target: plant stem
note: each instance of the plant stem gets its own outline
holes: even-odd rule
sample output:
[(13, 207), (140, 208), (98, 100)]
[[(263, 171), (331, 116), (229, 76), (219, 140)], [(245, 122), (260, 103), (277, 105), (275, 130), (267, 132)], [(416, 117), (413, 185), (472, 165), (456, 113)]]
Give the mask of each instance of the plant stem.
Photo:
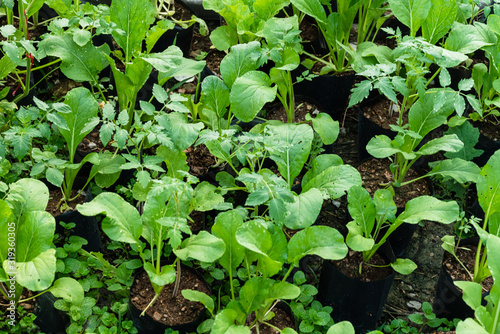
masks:
[(177, 266), (176, 277), (173, 294), (173, 297), (176, 297), (178, 293), (180, 285), (181, 273), (181, 262), (179, 261), (177, 261)]

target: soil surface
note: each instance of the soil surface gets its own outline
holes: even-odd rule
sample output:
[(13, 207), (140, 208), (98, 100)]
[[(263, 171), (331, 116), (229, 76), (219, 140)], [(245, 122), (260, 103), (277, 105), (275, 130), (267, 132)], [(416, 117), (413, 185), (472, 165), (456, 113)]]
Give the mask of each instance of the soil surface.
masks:
[[(295, 329), (295, 323), (290, 315), (284, 310), (278, 307), (271, 310), (276, 314), (273, 318), (266, 322), (280, 329), (283, 329), (289, 327)], [(265, 324), (259, 324), (259, 334), (278, 334), (281, 332)], [(252, 334), (256, 334), (257, 332), (256, 328), (252, 328), (251, 331)]]
[(496, 141), (500, 141), (500, 123), (491, 122), (494, 120), (493, 118), (489, 121), (477, 122), (473, 122), (474, 127), (478, 128), (481, 134), (492, 140)]
[[(182, 272), (179, 292), (176, 297), (173, 297), (174, 284), (169, 284), (164, 287), (160, 295), (154, 304), (147, 309), (146, 313), (155, 320), (169, 326), (189, 323), (195, 320), (204, 309), (204, 307), (201, 303), (188, 301), (182, 295), (180, 291), (186, 289), (190, 289), (200, 291), (210, 295), (210, 291), (202, 280), (189, 270), (184, 269)], [(131, 288), (131, 300), (136, 307), (140, 310), (144, 310), (154, 296), (154, 292), (146, 272), (142, 272), (135, 277), (134, 282)]]
[[(366, 282), (381, 280), (392, 274), (393, 271), (391, 267), (374, 267), (377, 266), (384, 266), (390, 264), (381, 255), (375, 254), (368, 263), (363, 263), (362, 253), (350, 250), (344, 259), (337, 261), (332, 261), (332, 264), (345, 275), (352, 278), (357, 278), (361, 281)], [(360, 275), (359, 271), (359, 267), (362, 262), (362, 271)]]
[(202, 144), (194, 147), (190, 146), (185, 152), (187, 156), (187, 163), (190, 169), (189, 173), (195, 176), (199, 177), (207, 174), (210, 169), (217, 163), (215, 158), (204, 144)]
[[(46, 210), (48, 212), (54, 217), (59, 215), (62, 213), (61, 210), (62, 205), (60, 205), (61, 198), (63, 197), (60, 189), (56, 189), (49, 191), (49, 201)], [(82, 204), (85, 200), (85, 195), (83, 191), (82, 194), (77, 198), (75, 200), (66, 202), (68, 208), (64, 211), (73, 211), (77, 204)], [(78, 189), (73, 189), (71, 193), (71, 198), (77, 196), (79, 191)]]
[[(390, 162), (388, 159), (372, 159), (360, 164), (357, 168), (361, 175), (363, 182), (363, 187), (373, 196), (376, 190), (384, 188), (383, 184), (386, 184), (391, 181)], [(396, 193), (394, 198), (395, 204), (399, 207), (404, 207), (408, 201), (419, 196), (431, 194), (431, 190), (427, 180), (421, 179), (399, 188), (394, 188)], [(407, 181), (415, 178), (419, 176), (419, 173), (411, 169), (410, 169), (403, 181)]]
[[(314, 118), (319, 112), (318, 107), (308, 102), (300, 100), (295, 100), (295, 110), (294, 121), (295, 123), (304, 122), (307, 114), (311, 114)], [(286, 124), (287, 120), (287, 114), (283, 105), (279, 101), (267, 104), (264, 108), (266, 111), (265, 119), (269, 120), (279, 120)]]
[[(376, 98), (371, 102), (367, 102), (363, 104), (363, 112), (365, 117), (371, 120), (377, 124), (385, 129), (390, 129), (390, 124), (397, 124), (399, 116), (399, 107), (391, 101), (385, 98), (379, 97), (381, 98)], [(408, 115), (407, 113), (403, 115), (403, 124), (408, 123)]]

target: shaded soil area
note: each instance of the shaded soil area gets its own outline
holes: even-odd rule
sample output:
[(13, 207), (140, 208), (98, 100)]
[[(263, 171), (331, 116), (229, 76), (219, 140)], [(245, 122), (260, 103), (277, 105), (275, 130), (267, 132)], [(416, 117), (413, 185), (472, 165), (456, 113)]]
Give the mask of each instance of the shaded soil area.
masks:
[[(289, 327), (295, 329), (295, 323), (291, 315), (281, 308), (278, 307), (271, 310), (276, 315), (266, 323), (268, 323), (277, 328), (282, 329)], [(272, 327), (265, 324), (259, 324), (259, 334), (277, 334), (281, 333), (281, 332)], [(252, 328), (251, 333), (253, 334), (257, 333), (256, 328)]]
[[(180, 292), (185, 289), (190, 289), (200, 291), (210, 295), (210, 291), (202, 280), (189, 270), (183, 269), (179, 292), (177, 296), (173, 297), (174, 284), (169, 284), (164, 287), (156, 302), (145, 312), (150, 316), (157, 321), (170, 326), (189, 323), (195, 320), (199, 314), (203, 311), (204, 307), (201, 303), (188, 301), (184, 298)], [(146, 272), (142, 272), (135, 277), (134, 282), (131, 288), (131, 300), (138, 309), (144, 310), (154, 296), (154, 292)]]
[[(356, 278), (364, 282), (369, 282), (383, 279), (392, 274), (393, 271), (391, 267), (379, 267), (389, 265), (388, 261), (378, 254), (375, 254), (367, 263), (363, 262), (363, 253), (350, 250), (347, 256), (343, 260), (331, 262), (345, 275), (352, 278)], [(360, 265), (362, 266), (361, 273), (359, 271)]]
[[(66, 208), (66, 211), (74, 210), (77, 204), (82, 204), (85, 200), (85, 194), (80, 195), (79, 197), (74, 200), (66, 202), (67, 208), (64, 204), (60, 204), (61, 198), (63, 197), (60, 189), (56, 189), (49, 191), (49, 201), (46, 210), (48, 212), (54, 217), (64, 213), (60, 210)], [(73, 189), (71, 193), (71, 198), (72, 198), (78, 195), (79, 190)]]

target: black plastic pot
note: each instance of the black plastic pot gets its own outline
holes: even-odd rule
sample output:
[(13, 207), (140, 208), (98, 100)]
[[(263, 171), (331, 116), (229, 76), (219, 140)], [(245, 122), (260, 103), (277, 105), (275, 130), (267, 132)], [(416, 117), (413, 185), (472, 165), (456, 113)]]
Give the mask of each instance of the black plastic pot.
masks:
[(473, 159), (473, 160), (479, 167), (483, 167), (487, 163), (490, 158), (496, 151), (500, 149), (500, 141), (495, 141), (484, 135), (480, 134), (478, 142), (475, 146), (476, 149), (479, 149), (484, 151), (480, 156)]
[(214, 11), (210, 10), (206, 10), (203, 6), (203, 1), (201, 0), (176, 0), (190, 10), (195, 15), (200, 18), (207, 21), (208, 20), (219, 21), (220, 19), (220, 15)]
[[(77, 211), (68, 211), (55, 217), (56, 223), (56, 233), (60, 234), (64, 232), (64, 228), (59, 224), (60, 222), (71, 223), (75, 223), (75, 227), (70, 232), (71, 235), (75, 235), (84, 238), (89, 243), (81, 247), (87, 251), (101, 252), (104, 250), (102, 245), (100, 232), (96, 217), (92, 216), (84, 216)], [(85, 202), (90, 202), (93, 197), (89, 187), (86, 188)]]
[[(450, 274), (448, 273), (447, 268), (443, 265), (441, 269), (436, 289), (435, 297), (433, 303), (433, 313), (435, 313), (437, 317), (444, 318), (451, 320), (455, 319), (455, 318), (464, 320), (469, 317), (474, 318), (474, 311), (464, 302), (462, 291), (455, 286), (454, 281)], [(479, 241), (479, 237), (473, 237), (471, 238), (460, 240), (460, 246), (471, 245), (477, 245)], [(490, 293), (488, 292), (483, 293), (482, 304), (484, 306), (486, 305), (486, 301), (484, 297)]]
[(37, 297), (33, 313), (37, 316), (34, 322), (40, 329), (42, 333), (49, 334), (66, 334), (66, 329), (70, 324), (70, 320), (68, 315), (64, 312), (55, 308), (54, 304), (57, 298), (53, 296), (50, 292), (47, 292)]
[[(355, 78), (354, 74), (349, 75), (340, 76), (328, 75), (322, 75), (314, 78), (310, 81), (308, 80), (304, 80), (294, 85), (294, 90), (296, 97), (302, 97), (306, 100), (310, 100), (324, 111), (323, 112), (327, 113), (335, 120), (341, 121), (348, 104), (348, 100), (353, 86)], [(300, 67), (295, 71), (296, 75), (300, 75), (306, 68)]]
[[(395, 276), (394, 272), (384, 279), (370, 282), (364, 282), (354, 278), (348, 277), (340, 271), (329, 261), (324, 261), (320, 277), (318, 291), (318, 298), (324, 306), (333, 306), (332, 318), (337, 322), (346, 320), (351, 322), (355, 328), (356, 333), (363, 333), (375, 329), (382, 314), (382, 310), (387, 298)], [(379, 251), (385, 257), (391, 262), (395, 259), (389, 244), (386, 243)]]
[(193, 35), (194, 29), (194, 25), (192, 25), (185, 29), (178, 26), (175, 26), (173, 30), (169, 30), (162, 35), (158, 40), (152, 49), (151, 53), (161, 52), (168, 48), (169, 46), (174, 45), (178, 46), (183, 52), (183, 56), (187, 58), (190, 54)]
[[(135, 328), (137, 328), (139, 334), (151, 334), (164, 333), (168, 329), (179, 332), (179, 334), (185, 334), (195, 332), (200, 323), (205, 319), (205, 309), (203, 309), (194, 321), (180, 325), (168, 326), (151, 318), (147, 313), (140, 317), (142, 310), (139, 310), (132, 302), (129, 298), (128, 309), (128, 316), (133, 322)], [(201, 274), (190, 267), (184, 266), (183, 265), (182, 270), (187, 270), (195, 274), (210, 290), (210, 287)], [(142, 270), (137, 273), (144, 272)]]

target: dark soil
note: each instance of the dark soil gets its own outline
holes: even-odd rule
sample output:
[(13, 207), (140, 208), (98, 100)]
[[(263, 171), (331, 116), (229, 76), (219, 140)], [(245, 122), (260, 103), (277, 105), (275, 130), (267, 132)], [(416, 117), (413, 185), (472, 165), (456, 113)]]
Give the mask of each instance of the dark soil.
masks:
[[(376, 190), (384, 188), (383, 184), (388, 184), (391, 180), (391, 175), (389, 167), (391, 162), (387, 159), (372, 159), (360, 164), (357, 168), (361, 175), (363, 182), (363, 187), (373, 196)], [(398, 207), (404, 207), (408, 201), (419, 196), (431, 194), (430, 186), (425, 179), (421, 179), (400, 188), (395, 188), (396, 196), (395, 194), (394, 201)], [(404, 181), (410, 180), (419, 176), (419, 173), (411, 169), (410, 169), (405, 178)]]
[[(62, 197), (62, 193), (60, 189), (56, 189), (49, 191), (49, 201), (47, 206), (46, 211), (53, 215), (54, 217), (59, 215), (64, 212), (61, 212), (60, 202)], [(68, 207), (66, 211), (73, 211), (77, 204), (82, 204), (85, 200), (85, 195), (82, 191), (82, 193), (79, 197), (72, 201), (66, 202)], [(79, 191), (78, 189), (73, 189), (71, 193), (71, 198), (75, 197)]]
[[(444, 253), (443, 263), (451, 277), (452, 277), (454, 281), (472, 281), (472, 278), (467, 271), (468, 270), (473, 276), (475, 264), (475, 258), (477, 249), (477, 245), (468, 245), (457, 248), (456, 254), (460, 260), (464, 265), (467, 269), (467, 270), (448, 252)], [(493, 284), (493, 280), (491, 276), (490, 276), (481, 283), (483, 287), (483, 291), (490, 291)]]
[[(391, 267), (373, 267), (376, 266), (384, 266), (390, 264), (381, 255), (375, 254), (368, 263), (363, 263), (362, 253), (350, 250), (347, 256), (343, 259), (339, 261), (331, 261), (335, 266), (339, 270), (345, 275), (352, 278), (356, 278), (364, 282), (376, 281), (383, 279), (392, 274), (393, 271)], [(362, 274), (359, 273), (359, 267), (362, 262)]]
[[(390, 129), (390, 124), (398, 124), (399, 111), (399, 107), (389, 100), (385, 98), (380, 98), (370, 103), (366, 103), (363, 108), (364, 116), (377, 124), (385, 129)], [(408, 115), (407, 113), (403, 115), (403, 124), (408, 123)]]
[(200, 231), (205, 227), (204, 220), (204, 212), (196, 211), (192, 211), (189, 216), (193, 221), (192, 221), (188, 219), (187, 223), (190, 228), (191, 232), (196, 233)]
[[(276, 315), (270, 320), (266, 322), (280, 329), (283, 329), (289, 327), (295, 329), (295, 323), (290, 315), (284, 310), (278, 307), (272, 310)], [(281, 332), (265, 324), (259, 324), (259, 334), (278, 334)], [(252, 334), (258, 333), (257, 332), (255, 327), (250, 330)]]
[(497, 122), (492, 122), (493, 120), (492, 118), (491, 121), (473, 122), (474, 127), (478, 128), (481, 134), (494, 141), (500, 141), (500, 124)]
[[(210, 291), (203, 281), (199, 279), (196, 275), (189, 270), (183, 269), (179, 292), (176, 297), (172, 297), (174, 284), (169, 284), (164, 287), (160, 295), (154, 304), (145, 312), (155, 320), (169, 326), (189, 323), (195, 320), (200, 313), (205, 309), (201, 303), (188, 301), (182, 295), (180, 291), (186, 289), (190, 289), (200, 291), (210, 295)], [(141, 272), (134, 280), (131, 290), (131, 300), (136, 307), (140, 310), (144, 310), (154, 296), (154, 292), (146, 272)]]
[(185, 152), (187, 156), (187, 163), (190, 169), (190, 174), (198, 177), (207, 174), (210, 169), (217, 163), (215, 158), (204, 144), (202, 144), (194, 147), (190, 146)]
[[(296, 100), (295, 103), (295, 111), (294, 122), (297, 123), (305, 121), (306, 114), (309, 114), (314, 117), (318, 112), (319, 114), (319, 109), (314, 105), (306, 101)], [(287, 120), (287, 114), (283, 105), (279, 101), (267, 104), (264, 108), (266, 111), (265, 119), (269, 120), (279, 120), (286, 124)]]

